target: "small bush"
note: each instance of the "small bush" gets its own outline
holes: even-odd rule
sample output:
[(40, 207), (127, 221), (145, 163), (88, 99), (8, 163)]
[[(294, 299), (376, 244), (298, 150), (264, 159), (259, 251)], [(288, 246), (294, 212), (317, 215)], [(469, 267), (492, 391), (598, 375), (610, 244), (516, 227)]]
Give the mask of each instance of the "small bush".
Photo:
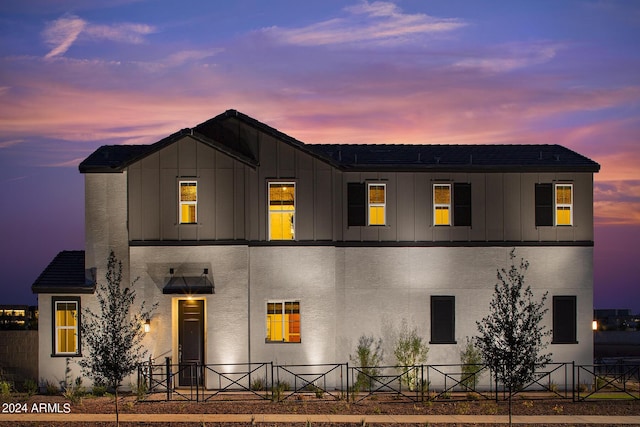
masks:
[(460, 352), (460, 360), (462, 365), (461, 384), (465, 389), (475, 390), (478, 381), (480, 377), (478, 373), (482, 368), (482, 355), (479, 349), (475, 346), (474, 342), (467, 337), (465, 346)]
[(414, 391), (419, 387), (417, 366), (423, 363), (427, 360), (428, 351), (428, 347), (423, 341), (422, 337), (418, 336), (416, 327), (410, 330), (408, 326), (407, 321), (403, 319), (394, 351), (394, 354), (398, 362), (398, 369), (402, 372), (401, 377), (401, 381), (408, 387), (410, 391)]
[(362, 335), (359, 339), (355, 355), (351, 355), (350, 358), (359, 368), (356, 380), (354, 387), (356, 392), (362, 390), (369, 389), (374, 378), (379, 375), (379, 367), (383, 361), (382, 339), (375, 340), (373, 336), (368, 336)]
[(250, 387), (251, 390), (256, 391), (261, 391), (266, 389), (266, 379), (262, 377), (257, 377), (252, 380)]
[(56, 395), (60, 393), (60, 389), (58, 385), (56, 383), (49, 380), (41, 380), (41, 389), (44, 390), (45, 394), (51, 396)]
[(92, 394), (93, 396), (100, 397), (105, 395), (107, 391), (107, 387), (104, 385), (98, 384), (94, 384), (92, 388)]
[(63, 392), (63, 396), (69, 400), (74, 404), (79, 403), (86, 394), (85, 388), (82, 385), (82, 378), (78, 376), (75, 380), (70, 382), (70, 385), (66, 386)]
[(10, 382), (6, 381), (2, 380), (4, 381), (0, 381), (0, 397), (10, 397), (12, 387)]
[(38, 391), (38, 385), (36, 381), (32, 379), (28, 379), (24, 381), (23, 386), (24, 390), (27, 394), (28, 396), (32, 396), (36, 394)]

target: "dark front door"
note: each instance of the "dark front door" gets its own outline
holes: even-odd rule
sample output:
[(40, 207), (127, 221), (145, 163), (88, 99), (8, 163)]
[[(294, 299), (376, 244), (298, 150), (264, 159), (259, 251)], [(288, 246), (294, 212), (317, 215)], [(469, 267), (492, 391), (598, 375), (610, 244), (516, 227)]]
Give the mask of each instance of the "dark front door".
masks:
[(178, 309), (179, 325), (178, 335), (179, 349), (179, 361), (180, 365), (179, 382), (179, 386), (189, 386), (198, 384), (202, 385), (202, 371), (201, 366), (204, 360), (204, 300), (180, 300)]

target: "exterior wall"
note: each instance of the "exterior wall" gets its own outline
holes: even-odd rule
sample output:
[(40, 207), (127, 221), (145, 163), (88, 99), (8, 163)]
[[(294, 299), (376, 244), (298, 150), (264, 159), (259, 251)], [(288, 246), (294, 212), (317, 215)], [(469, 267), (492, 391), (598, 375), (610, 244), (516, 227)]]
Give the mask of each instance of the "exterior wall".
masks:
[[(593, 179), (590, 173), (537, 174), (533, 173), (429, 173), (425, 172), (381, 173), (359, 173), (349, 172), (344, 174), (341, 184), (343, 194), (336, 193), (335, 203), (339, 204), (342, 218), (347, 218), (346, 194), (348, 182), (385, 182), (387, 190), (387, 222), (386, 226), (347, 227), (346, 220), (342, 220), (341, 234), (336, 240), (355, 241), (453, 242), (474, 241), (546, 242), (565, 241), (593, 241)], [(534, 192), (536, 183), (551, 183), (556, 181), (574, 182), (574, 225), (561, 227), (535, 227), (535, 197)], [(433, 226), (433, 184), (437, 181), (471, 183), (472, 191), (472, 227)]]
[[(459, 353), (467, 338), (477, 335), (476, 321), (487, 316), (498, 269), (510, 267), (509, 254), (512, 248), (500, 247), (467, 248), (463, 247), (439, 248), (418, 248), (341, 248), (338, 262), (344, 270), (344, 278), (337, 283), (336, 350), (337, 360), (346, 360), (347, 355), (355, 353), (358, 339), (362, 334), (383, 338), (386, 363), (393, 364), (393, 344), (398, 327), (403, 319), (420, 334), (427, 343), (430, 339), (430, 296), (455, 296), (455, 337), (458, 344), (429, 344), (428, 364), (460, 364)], [(592, 333), (591, 328), (592, 306), (592, 248), (572, 247), (517, 247), (515, 256), (529, 260), (530, 266), (525, 275), (526, 283), (531, 286), (536, 299), (548, 292), (546, 306), (549, 310), (543, 323), (550, 330), (552, 326), (552, 296), (557, 295), (575, 295), (577, 299), (577, 336), (579, 344), (549, 344), (547, 351), (553, 353), (553, 361), (560, 362), (592, 363)]]
[[(79, 295), (48, 294), (38, 294), (39, 319), (38, 340), (38, 368), (39, 380), (49, 381), (57, 386), (61, 386), (65, 380), (65, 373), (67, 366), (67, 359), (70, 372), (67, 376), (72, 379), (83, 376), (81, 369), (77, 362), (80, 360), (80, 357), (58, 356), (53, 356), (53, 340), (54, 336), (52, 320), (52, 299), (56, 297), (62, 298), (71, 296), (75, 297)], [(81, 310), (89, 308), (95, 312), (98, 306), (94, 295), (81, 295), (80, 306)], [(86, 380), (82, 384), (91, 385), (90, 381)], [(82, 344), (80, 344), (81, 354), (84, 350)], [(44, 386), (41, 381), (40, 386)]]
[(127, 172), (123, 173), (85, 174), (85, 269), (95, 269), (95, 276), (97, 280), (104, 280), (109, 252), (113, 250), (117, 258), (123, 262), (123, 283), (129, 283), (129, 268), (128, 251), (129, 239), (127, 225)]
[(169, 279), (169, 269), (174, 267), (176, 275), (194, 276), (201, 274), (204, 268), (208, 268), (214, 285), (214, 295), (193, 295), (192, 298), (205, 300), (205, 363), (237, 363), (249, 361), (248, 334), (249, 323), (247, 306), (249, 302), (248, 290), (248, 248), (244, 246), (223, 246), (160, 247), (132, 247), (130, 255), (131, 259), (131, 275), (138, 278), (136, 285), (138, 301), (144, 300), (147, 304), (159, 304), (151, 319), (151, 330), (144, 343), (151, 357), (158, 363), (163, 362), (165, 357), (170, 357), (175, 364), (178, 359), (178, 344), (177, 327), (178, 323), (177, 306), (178, 299), (187, 299), (188, 295), (165, 295), (162, 291)]

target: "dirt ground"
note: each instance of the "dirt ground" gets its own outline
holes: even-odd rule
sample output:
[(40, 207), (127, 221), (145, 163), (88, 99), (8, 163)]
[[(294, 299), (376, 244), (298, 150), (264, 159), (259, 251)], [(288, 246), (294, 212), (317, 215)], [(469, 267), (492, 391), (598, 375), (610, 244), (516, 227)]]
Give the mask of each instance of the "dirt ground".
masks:
[[(275, 414), (340, 414), (363, 415), (396, 414), (419, 415), (444, 415), (448, 414), (465, 415), (506, 415), (508, 410), (507, 401), (479, 400), (464, 401), (446, 400), (416, 402), (385, 397), (371, 397), (356, 404), (331, 398), (316, 398), (313, 394), (296, 396), (281, 402), (273, 402), (269, 400), (250, 399), (245, 396), (224, 395), (205, 402), (179, 401), (138, 401), (135, 396), (124, 396), (119, 401), (120, 413), (160, 414), (165, 413), (179, 414), (184, 413)], [(584, 402), (573, 402), (569, 399), (537, 399), (533, 396), (526, 397), (516, 396), (513, 401), (513, 415), (640, 415), (640, 400), (615, 400)], [(61, 396), (47, 396), (37, 395), (30, 397), (3, 399), (3, 402), (15, 403), (26, 403), (29, 409), (34, 404), (50, 403), (67, 404), (71, 413), (114, 413), (114, 397), (84, 397), (78, 403), (73, 403)], [(0, 425), (25, 426), (69, 426), (63, 423), (24, 423), (20, 424), (3, 422), (0, 413)], [(120, 423), (124, 426), (133, 425), (157, 426), (157, 423)], [(178, 424), (172, 423), (171, 427), (194, 426), (198, 424), (182, 423)], [(72, 427), (81, 427), (82, 423), (73, 422)], [(110, 425), (114, 424), (98, 423), (85, 425)], [(278, 423), (277, 426), (287, 426), (287, 423)], [(330, 424), (321, 424), (326, 427)], [(450, 427), (455, 424), (446, 424)]]

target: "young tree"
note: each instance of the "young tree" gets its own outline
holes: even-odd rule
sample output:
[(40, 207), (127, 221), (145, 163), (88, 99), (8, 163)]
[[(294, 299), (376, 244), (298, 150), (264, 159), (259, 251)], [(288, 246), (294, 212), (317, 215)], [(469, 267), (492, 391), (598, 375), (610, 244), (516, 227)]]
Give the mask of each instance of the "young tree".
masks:
[(398, 362), (398, 369), (402, 370), (401, 381), (407, 385), (410, 391), (414, 391), (419, 386), (424, 388), (424, 384), (418, 384), (418, 376), (416, 366), (422, 364), (427, 360), (428, 350), (428, 346), (423, 342), (422, 337), (418, 336), (416, 328), (409, 329), (406, 319), (402, 320), (399, 334), (394, 351), (394, 354)]
[(107, 261), (106, 283), (97, 283), (96, 297), (99, 304), (99, 311), (95, 313), (86, 307), (83, 311), (83, 321), (81, 325), (82, 338), (88, 353), (79, 363), (85, 373), (97, 383), (107, 385), (115, 390), (116, 425), (119, 425), (118, 396), (118, 389), (126, 377), (135, 371), (139, 363), (144, 357), (146, 353), (142, 346), (142, 341), (144, 337), (143, 322), (150, 317), (155, 305), (147, 309), (143, 301), (138, 308), (133, 308), (136, 296), (135, 291), (130, 287), (121, 287), (122, 275), (122, 262), (116, 258), (115, 254), (111, 250)]
[(504, 269), (498, 269), (497, 274), (498, 283), (495, 285), (493, 298), (490, 304), (490, 314), (477, 323), (478, 332), (477, 343), (485, 362), (493, 370), (497, 381), (501, 382), (509, 392), (509, 422), (510, 426), (512, 413), (511, 402), (512, 394), (533, 378), (536, 366), (543, 366), (551, 361), (551, 354), (542, 354), (548, 343), (544, 339), (552, 332), (540, 323), (548, 309), (543, 307), (548, 293), (544, 294), (539, 302), (535, 301), (530, 286), (525, 286), (525, 273), (529, 265), (528, 261), (521, 259), (518, 267), (515, 263), (515, 248), (510, 252), (511, 266), (508, 271)]

